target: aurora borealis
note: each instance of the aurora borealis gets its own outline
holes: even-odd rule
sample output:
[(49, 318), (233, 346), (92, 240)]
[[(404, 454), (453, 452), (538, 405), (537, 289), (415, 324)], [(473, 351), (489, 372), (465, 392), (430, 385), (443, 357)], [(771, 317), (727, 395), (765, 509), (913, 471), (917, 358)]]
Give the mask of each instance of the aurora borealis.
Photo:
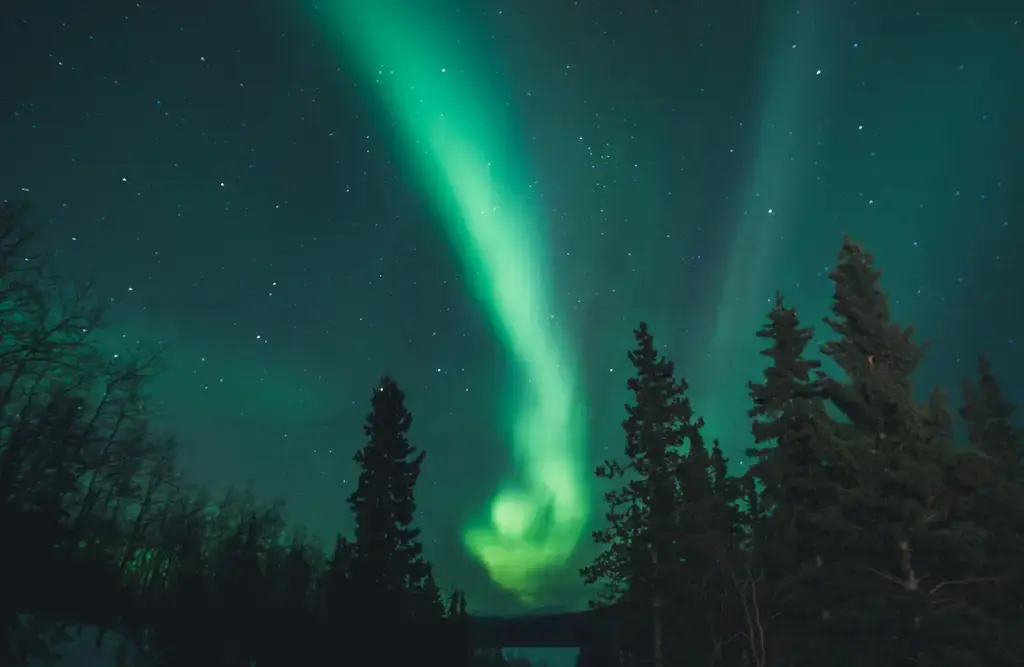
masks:
[(534, 605), (578, 607), (588, 598), (574, 570), (592, 554), (587, 535), (603, 513), (594, 464), (618, 452), (631, 328), (644, 319), (690, 383), (695, 406), (740, 469), (747, 435), (745, 384), (760, 368), (754, 331), (777, 289), (812, 323), (823, 315), (830, 292), (825, 275), (845, 232), (875, 250), (898, 315), (933, 343), (921, 377), (953, 391), (983, 349), (1022, 404), (1020, 341), (1023, 152), (1024, 18), (1013, 4), (994, 0), (931, 2), (611, 2), (460, 0), (305, 0), (301, 3), (89, 2), (15, 0), (5, 13), (0, 100), (3, 196), (31, 199), (59, 271), (90, 278), (110, 305), (110, 344), (147, 340), (167, 345), (166, 369), (153, 387), (161, 426), (181, 438), (183, 465), (194, 478), (217, 489), (249, 483), (262, 498), (284, 498), (292, 518), (325, 539), (351, 528), (345, 504), (372, 386), (383, 373), (393, 374), (409, 396), (414, 444), (429, 451), (418, 493), (426, 548), (443, 582), (464, 586), (472, 608), (501, 612)]
[(588, 515), (585, 472), (583, 404), (575, 371), (576, 360), (552, 311), (551, 276), (536, 219), (540, 213), (524, 202), (528, 181), (520, 175), (522, 159), (511, 147), (517, 129), (499, 121), (504, 114), (495, 91), (473, 71), (471, 54), (444, 46), (458, 43), (458, 36), (434, 25), (431, 15), (415, 2), (329, 2), (326, 23), (346, 27), (343, 42), (363, 65), (365, 80), (374, 80), (407, 142), (408, 161), (419, 175), (423, 194), (433, 201), (462, 262), (468, 281), (517, 367), (520, 379), (508, 402), (510, 435), (518, 479), (505, 481), (491, 502), (489, 520), (477, 520), (464, 534), (464, 542), (498, 584), (527, 601), (534, 595), (535, 577), (546, 569), (565, 565), (579, 541)]

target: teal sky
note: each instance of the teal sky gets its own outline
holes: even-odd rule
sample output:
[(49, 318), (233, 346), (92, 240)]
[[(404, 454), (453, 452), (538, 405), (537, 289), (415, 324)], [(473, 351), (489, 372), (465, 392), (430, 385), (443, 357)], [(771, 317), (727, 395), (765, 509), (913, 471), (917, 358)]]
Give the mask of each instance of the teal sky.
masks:
[[(897, 316), (933, 343), (920, 380), (954, 389), (982, 350), (1020, 398), (1021, 271), (1013, 250), (1021, 241), (1023, 29), (1010, 4), (993, 0), (917, 3), (675, 3), (498, 2), (382, 0), (371, 7), (324, 0), (285, 9), (257, 1), (242, 12), (208, 2), (97, 9), (63, 1), (46, 8), (20, 1), (0, 47), (4, 80), (13, 82), (0, 98), (0, 137), (16, 159), (0, 167), (4, 197), (30, 197), (62, 272), (92, 277), (111, 308), (110, 339), (162, 341), (167, 369), (152, 388), (161, 404), (160, 425), (182, 439), (183, 463), (197, 480), (217, 488), (250, 483), (261, 496), (286, 498), (292, 517), (325, 537), (352, 529), (343, 500), (354, 480), (353, 456), (376, 377), (391, 372), (408, 393), (415, 442), (429, 451), (420, 489), (423, 535), (442, 580), (468, 587), (471, 606), (486, 611), (518, 610), (523, 602), (494, 582), (493, 547), (543, 562), (530, 572), (531, 605), (580, 606), (587, 598), (573, 570), (592, 554), (585, 537), (601, 509), (592, 467), (620, 447), (630, 330), (643, 319), (693, 387), (693, 400), (740, 470), (747, 435), (745, 382), (760, 372), (754, 331), (780, 289), (808, 323), (819, 323), (831, 295), (826, 273), (846, 232), (876, 252)], [(490, 522), (495, 498), (520, 519), (536, 508), (540, 528), (517, 544)]]

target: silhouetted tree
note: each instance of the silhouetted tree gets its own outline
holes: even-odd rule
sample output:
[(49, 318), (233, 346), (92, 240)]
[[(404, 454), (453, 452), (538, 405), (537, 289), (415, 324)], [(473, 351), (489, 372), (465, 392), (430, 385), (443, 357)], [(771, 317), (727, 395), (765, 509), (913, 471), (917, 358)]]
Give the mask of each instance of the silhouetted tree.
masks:
[[(635, 403), (626, 406), (627, 417), (621, 424), (626, 437), (624, 464), (612, 458), (597, 469), (597, 476), (611, 481), (622, 480), (622, 486), (605, 493), (607, 527), (594, 532), (593, 539), (604, 548), (592, 564), (580, 570), (586, 584), (603, 584), (597, 604), (627, 604), (639, 628), (648, 627), (651, 633), (649, 642), (632, 643), (640, 639), (630, 630), (630, 650), (651, 656), (657, 667), (665, 665), (666, 629), (678, 567), (681, 530), (679, 509), (683, 503), (680, 484), (685, 456), (681, 449), (686, 439), (699, 437), (700, 420), (694, 420), (692, 409), (685, 395), (687, 388), (685, 380), (675, 378), (673, 362), (659, 355), (645, 322), (633, 331), (637, 346), (627, 355), (636, 373), (627, 384)], [(694, 451), (706, 454), (699, 442)]]
[[(986, 359), (980, 359), (977, 380), (965, 383), (962, 416), (970, 447), (955, 447), (951, 414), (938, 391), (919, 402), (912, 376), (925, 351), (892, 317), (871, 256), (846, 239), (831, 278), (835, 288), (828, 326), (838, 336), (821, 349), (842, 371), (833, 377), (804, 355), (813, 334), (779, 296), (758, 336), (770, 342), (762, 381), (750, 384), (754, 463), (742, 479), (733, 479), (719, 441), (707, 447), (686, 395), (688, 385), (656, 348), (644, 323), (635, 331), (624, 462), (606, 461), (597, 474), (621, 485), (606, 494), (608, 525), (593, 537), (605, 549), (582, 573), (587, 584), (601, 584), (602, 627), (580, 651), (579, 667), (697, 664), (725, 667), (920, 665), (931, 667), (1012, 667), (1024, 652), (1024, 437)], [(514, 665), (501, 651), (475, 651), (464, 593), (454, 590), (445, 604), (419, 541), (414, 490), (424, 458), (407, 439), (412, 420), (397, 384), (385, 376), (374, 392), (359, 454), (360, 482), (348, 501), (357, 524), (353, 541), (339, 536), (331, 557), (284, 520), (282, 506), (231, 491), (218, 501), (186, 483), (176, 465), (176, 443), (151, 432), (146, 388), (159, 356), (140, 349), (116, 356), (96, 340), (103, 314), (87, 287), (66, 288), (34, 253), (23, 210), (8, 206), (0, 211), (0, 542), (0, 665), (21, 665), (53, 653), (69, 626), (94, 625), (126, 636), (118, 657), (124, 665), (133, 653), (155, 667), (280, 667), (329, 660), (348, 665)]]
[(729, 477), (727, 460), (718, 442), (714, 440), (710, 452), (700, 432), (704, 422), (699, 419), (685, 427), (689, 448), (677, 470), (678, 504), (675, 510), (677, 516), (676, 561), (670, 565), (674, 573), (671, 579), (673, 603), (671, 607), (673, 619), (670, 629), (672, 653), (678, 656), (687, 655), (698, 662), (710, 664), (720, 663), (736, 631), (734, 615), (733, 567), (741, 535), (737, 503), (739, 486)]
[(333, 551), (327, 562), (326, 567), (319, 579), (314, 600), (314, 607), (317, 620), (320, 624), (332, 629), (341, 628), (351, 628), (358, 610), (356, 606), (354, 584), (351, 578), (351, 571), (354, 547), (346, 538), (339, 535), (336, 539)]
[[(428, 613), (437, 619), (443, 615), (443, 605), (433, 581), (431, 566), (423, 556), (418, 528), (413, 527), (416, 510), (414, 490), (426, 452), (418, 452), (407, 440), (413, 417), (406, 408), (404, 395), (394, 380), (384, 376), (373, 393), (370, 412), (363, 428), (368, 441), (354, 458), (361, 468), (357, 489), (347, 498), (355, 519), (355, 535), (348, 577), (359, 602), (362, 623), (381, 624), (411, 632), (413, 627), (424, 628), (430, 619), (423, 617)], [(412, 650), (411, 646), (394, 643), (380, 649), (393, 652)]]
[(457, 588), (453, 588), (448, 597), (445, 614), (447, 639), (451, 665), (467, 666), (474, 664), (476, 652), (467, 606), (465, 592)]
[(122, 526), (128, 515), (137, 516), (137, 487), (125, 470), (142, 468), (150, 452), (140, 429), (146, 413), (142, 388), (153, 360), (121, 359), (103, 354), (95, 340), (103, 312), (85, 284), (68, 289), (51, 276), (45, 263), (38, 257), (24, 209), (6, 205), (0, 213), (0, 539), (14, 546), (0, 551), (0, 662), (15, 664), (27, 657), (25, 648), (47, 643), (39, 638), (71, 616), (116, 624), (125, 596), (116, 561)]
[(943, 397), (936, 390), (925, 405), (916, 402), (911, 376), (923, 356), (923, 348), (912, 341), (912, 330), (892, 322), (887, 298), (878, 285), (880, 274), (873, 266), (873, 257), (847, 238), (830, 277), (835, 286), (831, 317), (824, 320), (839, 337), (821, 348), (847, 376), (844, 382), (826, 377), (821, 383), (826, 395), (845, 417), (832, 440), (837, 452), (828, 465), (844, 473), (829, 480), (837, 503), (831, 528), (843, 544), (843, 576), (830, 577), (829, 585), (839, 599), (825, 610), (834, 647), (844, 646), (839, 664), (896, 664), (903, 661), (919, 664), (972, 664), (981, 658), (978, 634), (989, 634), (991, 624), (977, 600), (996, 581), (984, 553), (984, 532), (966, 507), (983, 478), (968, 479), (958, 467), (961, 461), (952, 442), (951, 421)]
[(744, 538), (740, 508), (741, 484), (729, 476), (728, 462), (718, 441), (714, 440), (710, 453), (706, 449), (698, 427), (689, 434), (690, 449), (682, 467), (681, 487), (682, 491), (680, 550), (682, 561), (679, 565), (682, 586), (675, 591), (677, 598), (674, 606), (681, 627), (675, 631), (680, 643), (678, 651), (687, 653), (703, 664), (726, 664), (736, 650), (735, 637), (741, 626), (741, 601), (737, 596), (735, 581), (738, 576), (747, 577), (751, 572), (747, 558), (741, 551)]
[(969, 382), (964, 382), (964, 404), (960, 414), (968, 428), (968, 440), (972, 446), (997, 461), (1006, 473), (1016, 477), (1020, 477), (1022, 458), (1024, 451), (1024, 435), (1011, 421), (1015, 408), (1007, 401), (987, 359), (979, 356), (977, 387)]
[(979, 357), (977, 385), (964, 382), (964, 404), (959, 413), (966, 425), (970, 449), (960, 454), (957, 478), (967, 477), (972, 515), (985, 532), (985, 556), (990, 562), (991, 573), (998, 576), (998, 584), (978, 593), (990, 620), (988, 643), (990, 664), (1008, 664), (1024, 653), (1024, 636), (1019, 619), (1024, 618), (1024, 475), (1021, 458), (1024, 447), (1024, 434), (1011, 422), (1015, 407), (1007, 401), (987, 359)]
[[(760, 353), (769, 359), (762, 382), (748, 384), (753, 406), (750, 411), (755, 447), (746, 452), (753, 460), (746, 483), (747, 510), (754, 534), (749, 546), (752, 572), (742, 575), (746, 605), (758, 604), (761, 611), (760, 628), (744, 621), (742, 634), (753, 664), (768, 664), (773, 660), (814, 660), (824, 609), (828, 606), (829, 577), (843, 576), (836, 568), (841, 559), (842, 545), (833, 537), (836, 490), (828, 476), (839, 471), (827, 465), (835, 432), (813, 374), (821, 363), (804, 358), (814, 330), (802, 326), (795, 310), (785, 306), (783, 297), (778, 294), (764, 326), (755, 334), (771, 344)], [(785, 628), (774, 622), (783, 608), (787, 609)], [(763, 488), (759, 495), (755, 490), (756, 482)], [(767, 581), (757, 582), (762, 574)]]

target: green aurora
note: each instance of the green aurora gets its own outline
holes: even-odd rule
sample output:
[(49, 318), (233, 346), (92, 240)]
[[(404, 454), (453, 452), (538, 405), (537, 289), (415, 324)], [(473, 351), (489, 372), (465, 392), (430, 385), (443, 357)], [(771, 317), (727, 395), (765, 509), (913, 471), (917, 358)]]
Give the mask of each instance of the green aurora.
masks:
[(1024, 23), (1012, 3), (761, 2), (737, 3), (502, 2), (495, 0), (307, 0), (297, 3), (186, 3), (176, 6), (14, 1), (5, 61), (6, 197), (29, 200), (61, 277), (89, 280), (110, 311), (103, 342), (118, 352), (138, 341), (167, 350), (152, 388), (153, 430), (180, 440), (182, 474), (217, 497), (235, 487), (287, 503), (289, 517), (319, 543), (352, 533), (352, 516), (342, 499), (353, 489), (369, 390), (382, 373), (393, 373), (408, 392), (416, 445), (429, 453), (417, 493), (422, 541), (440, 583), (465, 589), (473, 612), (502, 615), (536, 607), (582, 608), (593, 595), (575, 571), (598, 551), (587, 532), (602, 526), (601, 481), (592, 477), (595, 464), (620, 452), (630, 329), (643, 319), (690, 386), (695, 409), (741, 475), (749, 432), (747, 384), (764, 363), (754, 334), (778, 289), (823, 341), (831, 287), (826, 275), (845, 232), (876, 253), (895, 316), (932, 344), (918, 379), (923, 391), (938, 383), (956, 406), (978, 351), (988, 354), (1021, 404), (1020, 313), (1024, 312), (1020, 248), (1024, 126), (1018, 121), (1024, 87)]
[(510, 129), (500, 122), (506, 115), (495, 94), (487, 94), (494, 82), (454, 64), (472, 61), (471, 54), (458, 51), (459, 39), (413, 1), (363, 2), (330, 2), (331, 21), (343, 49), (360, 64), (367, 79), (376, 82), (378, 94), (395, 120), (407, 149), (407, 158), (423, 192), (447, 224), (446, 231), (461, 260), (468, 281), (519, 369), (507, 405), (509, 436), (516, 463), (515, 478), (507, 479), (492, 499), (489, 513), (464, 529), (463, 542), (499, 585), (529, 602), (545, 570), (566, 563), (581, 538), (589, 516), (584, 443), (583, 397), (572, 351), (552, 313), (550, 273), (541, 239), (542, 225), (523, 197), (528, 182), (524, 158), (508, 149)]
[[(458, 11), (429, 11), (413, 0), (333, 0), (316, 8), (315, 22), (329, 33), (339, 56), (352, 60), (395, 125), (410, 174), (445, 225), (446, 235), (461, 260), (463, 273), (503, 345), (518, 365), (503, 403), (507, 439), (517, 464), (480, 515), (462, 531), (462, 541), (498, 584), (529, 604), (546, 576), (562, 573), (593, 519), (590, 506), (597, 497), (591, 474), (587, 429), (603, 435), (616, 425), (607, 415), (621, 404), (616, 393), (583, 394), (594, 380), (582, 371), (585, 352), (570, 343), (572, 335), (596, 348), (621, 344), (625, 330), (616, 326), (587, 331), (581, 322), (552, 315), (565, 309), (556, 299), (558, 279), (545, 236), (553, 223), (532, 206), (531, 187), (541, 176), (530, 166), (509, 83), (481, 53), (475, 35), (459, 23)], [(916, 253), (923, 206), (919, 193), (959, 193), (958, 176), (929, 168), (918, 158), (940, 149), (921, 142), (926, 130), (907, 112), (891, 122), (901, 131), (886, 140), (891, 158), (882, 162), (863, 146), (877, 138), (868, 132), (892, 114), (886, 104), (859, 113), (844, 125), (830, 124), (852, 92), (843, 87), (859, 66), (860, 44), (849, 36), (868, 29), (827, 10), (803, 11), (793, 2), (762, 10), (752, 50), (762, 54), (751, 66), (757, 92), (750, 100), (753, 151), (738, 175), (717, 282), (708, 312), (687, 312), (688, 324), (675, 322), (664, 297), (646, 303), (640, 293), (662, 278), (655, 238), (631, 241), (631, 257), (645, 258), (627, 270), (621, 262), (596, 260), (604, 287), (622, 283), (636, 296), (621, 321), (648, 320), (670, 339), (697, 321), (704, 330), (693, 335), (700, 347), (682, 351), (696, 411), (705, 417), (707, 438), (722, 438), (739, 472), (748, 438), (746, 383), (757, 376), (764, 362), (753, 335), (777, 288), (812, 321), (825, 314), (830, 295), (826, 267), (845, 231), (879, 251), (900, 317), (921, 322), (946, 303), (925, 304), (916, 285), (945, 279), (940, 261)], [(956, 120), (972, 112), (969, 101), (949, 105), (942, 79), (911, 77), (908, 63), (879, 94), (889, 105), (900, 101), (931, 119), (936, 136), (953, 136)], [(827, 148), (846, 157), (843, 165), (863, 176), (875, 195), (842, 200), (842, 180), (823, 173), (815, 155)], [(932, 213), (927, 225), (944, 230), (929, 246), (937, 258), (955, 255), (953, 227), (966, 222), (950, 208)], [(595, 260), (620, 249), (602, 234), (588, 242), (578, 237), (575, 256)], [(655, 219), (656, 185), (666, 175), (647, 172), (639, 178), (651, 195), (631, 204)], [(718, 187), (694, 173), (679, 201), (700, 200), (700, 190)], [(957, 150), (949, 143), (947, 164), (969, 164), (979, 149)], [(822, 267), (811, 281), (800, 258), (822, 257)], [(964, 71), (940, 59), (929, 66), (936, 71)], [(665, 232), (692, 233), (690, 222)], [(698, 71), (702, 63), (680, 63), (681, 70)], [(820, 137), (808, 153), (806, 132)], [(972, 230), (979, 243), (993, 243), (992, 238)], [(899, 46), (911, 50), (915, 43), (905, 40)]]

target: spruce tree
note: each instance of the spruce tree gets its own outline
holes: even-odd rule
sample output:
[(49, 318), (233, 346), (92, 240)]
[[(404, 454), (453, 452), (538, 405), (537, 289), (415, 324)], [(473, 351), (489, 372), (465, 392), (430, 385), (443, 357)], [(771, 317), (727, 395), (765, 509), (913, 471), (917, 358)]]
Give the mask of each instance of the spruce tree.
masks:
[(360, 602), (364, 620), (372, 623), (384, 618), (396, 625), (408, 625), (427, 608), (437, 608), (432, 604), (424, 604), (422, 597), (428, 591), (436, 597), (436, 586), (431, 586), (431, 567), (423, 557), (418, 528), (413, 527), (416, 508), (414, 489), (426, 454), (410, 445), (408, 435), (413, 418), (405, 406), (404, 394), (393, 379), (384, 376), (373, 393), (370, 412), (363, 428), (368, 441), (354, 458), (361, 468), (356, 489), (347, 499), (355, 518), (355, 532), (348, 577)]
[(836, 266), (829, 276), (835, 286), (831, 310), (834, 315), (823, 320), (839, 337), (824, 344), (822, 350), (846, 375), (846, 383), (828, 377), (823, 383), (827, 396), (858, 429), (883, 439), (890, 434), (898, 438), (906, 422), (906, 416), (916, 409), (912, 389), (911, 376), (924, 356), (924, 348), (913, 340), (913, 327), (903, 327), (892, 321), (887, 295), (879, 287), (881, 272), (874, 268), (874, 257), (846, 237)]
[[(682, 538), (684, 592), (684, 597), (691, 597), (685, 608), (690, 610), (691, 618), (685, 622), (693, 630), (687, 640), (702, 664), (727, 665), (763, 665), (761, 658), (765, 653), (761, 636), (769, 618), (758, 621), (755, 617), (764, 601), (756, 598), (765, 591), (763, 573), (755, 566), (752, 540), (753, 514), (746, 512), (744, 506), (747, 490), (744, 479), (729, 476), (729, 461), (717, 439), (713, 441), (710, 453), (706, 456), (695, 450), (702, 449), (700, 432), (691, 435), (690, 453), (687, 464), (695, 467), (684, 483), (682, 512), (685, 534)], [(756, 513), (760, 504), (756, 497), (750, 509)]]
[(739, 520), (742, 533), (739, 548), (757, 555), (761, 552), (763, 541), (767, 538), (765, 522), (767, 515), (763, 508), (764, 504), (758, 480), (748, 469), (747, 474), (736, 480), (739, 493)]
[(729, 477), (728, 468), (728, 460), (721, 448), (719, 440), (714, 439), (710, 459), (710, 466), (712, 473), (712, 494), (727, 505), (731, 505), (737, 498), (737, 491), (736, 482)]
[[(750, 411), (755, 446), (746, 452), (753, 461), (745, 480), (748, 518), (748, 544), (756, 572), (763, 573), (773, 589), (748, 587), (743, 592), (764, 606), (766, 619), (776, 617), (781, 608), (786, 610), (785, 618), (768, 628), (764, 650), (773, 660), (820, 661), (827, 650), (820, 643), (822, 615), (829, 605), (830, 579), (844, 576), (838, 565), (842, 552), (842, 543), (836, 539), (835, 490), (828, 478), (839, 471), (827, 466), (833, 432), (814, 376), (821, 364), (804, 356), (814, 330), (802, 326), (795, 309), (788, 308), (779, 294), (764, 326), (755, 334), (771, 344), (760, 353), (769, 360), (762, 382), (748, 384), (753, 406)], [(758, 483), (762, 489), (760, 496), (754, 490)]]
[(795, 514), (801, 509), (806, 509), (806, 500), (813, 500), (819, 488), (830, 435), (823, 402), (812, 375), (820, 366), (820, 362), (805, 359), (805, 350), (813, 335), (813, 329), (801, 325), (795, 310), (785, 307), (783, 297), (777, 294), (775, 305), (768, 316), (768, 321), (756, 335), (772, 343), (760, 353), (771, 361), (763, 372), (764, 382), (748, 384), (753, 405), (748, 414), (753, 418), (752, 431), (756, 447), (746, 453), (754, 460), (749, 473), (763, 485), (762, 506), (772, 511), (774, 529), (801, 531), (809, 527)]
[(674, 629), (676, 654), (684, 654), (701, 664), (718, 664), (733, 657), (738, 642), (730, 640), (736, 635), (735, 616), (738, 608), (733, 579), (747, 565), (738, 552), (743, 538), (738, 504), (740, 485), (729, 476), (728, 461), (716, 439), (709, 450), (702, 435), (703, 419), (692, 420), (685, 430), (688, 450), (679, 467), (678, 534), (676, 542), (677, 561), (672, 581), (676, 602), (674, 607), (679, 627)]
[(687, 382), (675, 378), (674, 363), (660, 355), (646, 324), (642, 323), (634, 332), (636, 347), (627, 354), (636, 374), (626, 382), (634, 400), (625, 406), (627, 417), (622, 423), (625, 439), (625, 461), (608, 460), (597, 469), (597, 476), (611, 481), (622, 480), (621, 486), (605, 493), (608, 526), (594, 533), (595, 542), (605, 548), (591, 565), (580, 570), (587, 584), (601, 583), (605, 586), (598, 603), (625, 603), (635, 610), (634, 619), (649, 618), (651, 623), (640, 623), (641, 628), (650, 628), (647, 641), (643, 639), (644, 630), (632, 638), (632, 649), (661, 667), (665, 660), (665, 627), (670, 612), (667, 607), (678, 557), (680, 489), (678, 480), (681, 473), (683, 458), (680, 448), (695, 426), (691, 407), (685, 395)]
[(476, 651), (473, 640), (465, 593), (461, 589), (453, 588), (448, 596), (445, 617), (447, 633), (451, 646), (451, 662), (453, 666), (462, 665), (466, 666), (474, 664), (474, 658)]
[(842, 541), (845, 576), (829, 580), (837, 599), (827, 615), (836, 640), (845, 639), (843, 658), (846, 664), (965, 664), (963, 645), (976, 642), (977, 590), (991, 580), (981, 546), (982, 532), (965, 508), (973, 491), (959, 475), (948, 410), (938, 391), (923, 405), (915, 399), (911, 376), (923, 356), (923, 348), (912, 340), (913, 330), (894, 323), (871, 255), (846, 238), (831, 277), (835, 288), (831, 316), (824, 320), (840, 338), (824, 344), (822, 351), (844, 371), (845, 379), (824, 378), (821, 383), (825, 395), (842, 414), (830, 447), (830, 491), (835, 497), (836, 534)]
[(997, 461), (1007, 474), (1019, 476), (1021, 472), (1022, 455), (1024, 455), (1024, 434), (1012, 423), (1015, 407), (1008, 403), (987, 359), (981, 355), (978, 362), (978, 379), (976, 388), (971, 382), (964, 382), (964, 404), (960, 412), (961, 417), (968, 426), (968, 439), (972, 446)]
[(997, 583), (981, 592), (981, 604), (987, 612), (987, 628), (993, 638), (987, 645), (997, 654), (987, 656), (990, 664), (1011, 664), (1024, 653), (1024, 637), (1019, 619), (1024, 618), (1024, 509), (1024, 473), (1021, 461), (1024, 444), (1022, 433), (1011, 421), (1015, 408), (1007, 401), (987, 359), (979, 357), (977, 384), (964, 382), (964, 404), (959, 413), (966, 425), (970, 449), (960, 454), (957, 470), (959, 480), (966, 480), (963, 486), (973, 491), (970, 496), (970, 511), (986, 535), (984, 553), (990, 564), (990, 574), (997, 577)]

